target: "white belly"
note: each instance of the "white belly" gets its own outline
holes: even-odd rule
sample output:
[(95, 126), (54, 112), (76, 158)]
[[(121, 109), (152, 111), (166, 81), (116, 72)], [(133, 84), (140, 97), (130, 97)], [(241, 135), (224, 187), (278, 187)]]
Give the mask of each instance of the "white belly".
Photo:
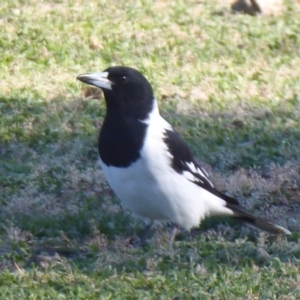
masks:
[(202, 189), (198, 188), (195, 184), (185, 179), (170, 168), (168, 173), (163, 172), (158, 168), (153, 172), (147, 168), (149, 167), (145, 164), (145, 160), (141, 159), (126, 169), (122, 168), (108, 167), (101, 162), (102, 167), (106, 177), (110, 185), (116, 194), (127, 208), (142, 219), (147, 222), (154, 220), (164, 222), (173, 222), (188, 229), (199, 225), (200, 221), (205, 217), (206, 210), (204, 206), (206, 202), (200, 201)]
[[(107, 167), (104, 163), (100, 161), (103, 170), (108, 182), (125, 207), (148, 223), (152, 221), (169, 222), (173, 222), (187, 229), (199, 226), (201, 221), (207, 216), (217, 214), (226, 214), (227, 209), (224, 206), (225, 202), (221, 199), (215, 196), (193, 183), (186, 179), (181, 175), (177, 173), (170, 167), (167, 172), (161, 169), (158, 164), (155, 169), (149, 169), (149, 165), (145, 163), (145, 159), (140, 159), (128, 168), (123, 168)], [(228, 209), (228, 216), (230, 214)]]

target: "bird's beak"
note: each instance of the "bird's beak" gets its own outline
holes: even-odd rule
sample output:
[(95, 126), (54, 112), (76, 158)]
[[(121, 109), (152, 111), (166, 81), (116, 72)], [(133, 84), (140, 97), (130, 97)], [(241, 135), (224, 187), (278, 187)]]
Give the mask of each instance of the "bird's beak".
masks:
[(108, 72), (96, 72), (98, 73), (93, 73), (78, 75), (76, 79), (88, 84), (91, 85), (98, 87), (102, 89), (107, 89), (112, 90), (112, 83), (111, 81), (107, 79), (108, 75)]

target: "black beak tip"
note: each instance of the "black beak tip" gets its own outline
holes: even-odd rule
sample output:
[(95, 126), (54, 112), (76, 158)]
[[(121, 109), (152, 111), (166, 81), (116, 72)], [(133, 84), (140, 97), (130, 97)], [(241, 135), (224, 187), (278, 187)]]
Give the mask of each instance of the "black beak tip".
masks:
[(77, 80), (82, 81), (80, 78), (82, 75), (81, 74), (77, 76), (76, 79)]

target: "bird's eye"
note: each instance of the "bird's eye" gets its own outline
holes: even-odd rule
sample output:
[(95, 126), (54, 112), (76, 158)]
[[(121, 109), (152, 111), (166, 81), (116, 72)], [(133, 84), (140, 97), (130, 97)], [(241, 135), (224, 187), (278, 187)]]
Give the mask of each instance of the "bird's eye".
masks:
[(126, 76), (120, 76), (119, 78), (119, 82), (122, 83), (123, 83), (127, 80)]

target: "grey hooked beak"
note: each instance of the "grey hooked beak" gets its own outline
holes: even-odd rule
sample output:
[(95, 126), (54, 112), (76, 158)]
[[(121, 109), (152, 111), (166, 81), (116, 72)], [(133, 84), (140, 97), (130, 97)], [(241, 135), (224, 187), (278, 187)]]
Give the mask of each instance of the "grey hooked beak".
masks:
[(98, 87), (102, 89), (107, 89), (112, 90), (112, 83), (111, 81), (107, 79), (108, 75), (108, 72), (95, 72), (97, 73), (93, 73), (78, 75), (76, 79), (88, 84), (91, 85)]

